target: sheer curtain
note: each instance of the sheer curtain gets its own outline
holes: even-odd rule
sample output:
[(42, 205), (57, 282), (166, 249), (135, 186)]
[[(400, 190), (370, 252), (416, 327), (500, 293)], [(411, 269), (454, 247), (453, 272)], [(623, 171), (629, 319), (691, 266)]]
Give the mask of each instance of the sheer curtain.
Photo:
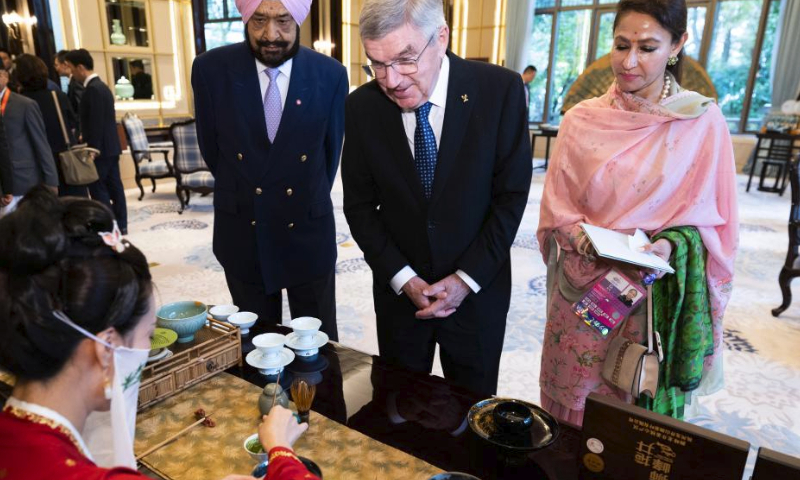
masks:
[(528, 51), (530, 40), (534, 10), (535, 6), (535, 0), (505, 0), (508, 2), (506, 10), (506, 66), (511, 69), (521, 73), (528, 61)]
[(783, 0), (781, 6), (780, 25), (777, 33), (778, 37), (773, 65), (774, 71), (772, 76), (773, 82), (772, 105), (774, 110), (779, 110), (783, 102), (797, 98), (800, 93), (800, 52), (800, 1), (794, 0)]

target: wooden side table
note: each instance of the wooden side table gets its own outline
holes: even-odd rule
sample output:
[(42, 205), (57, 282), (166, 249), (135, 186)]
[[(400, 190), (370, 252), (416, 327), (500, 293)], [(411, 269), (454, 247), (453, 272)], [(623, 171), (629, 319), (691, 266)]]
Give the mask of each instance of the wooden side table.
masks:
[[(749, 175), (746, 191), (749, 192), (755, 171), (760, 162), (761, 168), (758, 190), (763, 191), (783, 194), (788, 185), (789, 171), (792, 158), (800, 152), (800, 135), (795, 135), (773, 132), (757, 133), (757, 141), (754, 156)], [(771, 167), (777, 170), (774, 186), (764, 186), (767, 170)]]
[(538, 166), (535, 168), (541, 168), (546, 171), (548, 167), (551, 144), (551, 140), (558, 136), (558, 128), (556, 127), (539, 126), (530, 130), (531, 136), (531, 154), (533, 159), (535, 152), (536, 139), (542, 136), (545, 140), (545, 162), (543, 166)]

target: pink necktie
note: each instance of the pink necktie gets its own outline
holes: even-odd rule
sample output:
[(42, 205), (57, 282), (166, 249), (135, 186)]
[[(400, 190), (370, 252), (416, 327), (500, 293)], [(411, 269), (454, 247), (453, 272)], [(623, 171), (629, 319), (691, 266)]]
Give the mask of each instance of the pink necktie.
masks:
[(277, 77), (280, 72), (277, 68), (266, 68), (265, 72), (268, 76), (270, 81), (264, 97), (264, 111), (268, 136), (270, 143), (274, 141), (276, 134), (278, 130), (282, 114), (282, 105), (280, 92), (276, 81)]

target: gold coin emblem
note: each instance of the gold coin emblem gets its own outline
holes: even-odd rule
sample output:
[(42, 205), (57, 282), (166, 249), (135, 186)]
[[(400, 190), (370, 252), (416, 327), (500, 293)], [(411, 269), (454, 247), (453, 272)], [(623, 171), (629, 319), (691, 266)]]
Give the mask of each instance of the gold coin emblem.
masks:
[(604, 467), (604, 462), (602, 458), (598, 455), (593, 453), (587, 453), (583, 458), (583, 462), (586, 468), (590, 471), (596, 473), (603, 471)]

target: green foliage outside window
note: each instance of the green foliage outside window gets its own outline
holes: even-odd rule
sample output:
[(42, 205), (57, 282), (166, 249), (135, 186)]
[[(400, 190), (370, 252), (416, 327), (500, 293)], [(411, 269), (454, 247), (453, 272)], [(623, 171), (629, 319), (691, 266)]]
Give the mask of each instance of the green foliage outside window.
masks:
[[(758, 130), (765, 113), (771, 105), (771, 64), (779, 20), (780, 0), (708, 0), (689, 4), (688, 29), (690, 36), (685, 53), (700, 61), (706, 22), (713, 22), (712, 36), (704, 65), (719, 94), (719, 104), (732, 131), (739, 131), (742, 118), (747, 115), (746, 131)], [(537, 0), (529, 58), (539, 69), (539, 74), (530, 89), (530, 122), (543, 121), (556, 124), (561, 120), (560, 112), (566, 93), (590, 60), (596, 59), (610, 51), (612, 45), (614, 13), (606, 10), (613, 0), (601, 0), (588, 8), (561, 10), (561, 7), (594, 4), (583, 0), (563, 0), (559, 5), (553, 0)], [(762, 47), (759, 54), (756, 44), (762, 9), (765, 1), (770, 2)], [(758, 72), (753, 86), (749, 112), (744, 112), (751, 66), (754, 60), (758, 61)], [(552, 21), (556, 22), (555, 45), (551, 45)], [(548, 61), (553, 47), (553, 71), (551, 75)], [(542, 103), (548, 90), (550, 95), (547, 109)], [(707, 18), (713, 4), (716, 18)], [(590, 56), (588, 50), (593, 39), (595, 48)], [(598, 20), (593, 26), (594, 15)]]

